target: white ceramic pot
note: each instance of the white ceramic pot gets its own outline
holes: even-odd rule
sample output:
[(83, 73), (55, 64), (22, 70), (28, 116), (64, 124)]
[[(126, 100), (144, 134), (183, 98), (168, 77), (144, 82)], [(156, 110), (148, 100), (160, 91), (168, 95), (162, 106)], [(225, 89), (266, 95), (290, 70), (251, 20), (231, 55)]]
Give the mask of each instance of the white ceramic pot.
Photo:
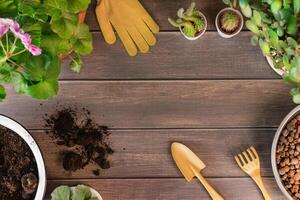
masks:
[(266, 59), (269, 65), (278, 75), (282, 76), (284, 74), (284, 70), (276, 68), (275, 67), (273, 63), (273, 61), (271, 57), (267, 56), (266, 55)]
[(287, 123), (297, 115), (300, 114), (300, 106), (298, 106), (292, 110), (283, 120), (278, 128), (274, 137), (271, 152), (271, 161), (273, 173), (277, 183), (279, 187), (288, 200), (294, 200), (293, 198), (288, 192), (285, 188), (281, 180), (278, 170), (276, 162), (276, 151), (279, 138)]
[(46, 188), (46, 173), (44, 161), (40, 150), (37, 144), (33, 138), (27, 130), (17, 122), (5, 116), (1, 115), (0, 116), (0, 125), (1, 125), (11, 130), (21, 137), (27, 144), (31, 150), (35, 158), (37, 166), (38, 172), (38, 178), (39, 180), (35, 198), (35, 200), (43, 200)]
[[(241, 12), (235, 9), (231, 8), (225, 8), (221, 10), (220, 10), (215, 19), (215, 25), (217, 29), (219, 35), (224, 38), (229, 38), (233, 37), (238, 34), (239, 34), (242, 29), (244, 25), (244, 20), (242, 15)], [(239, 30), (237, 30), (232, 34), (227, 34), (227, 33), (222, 31), (219, 26), (219, 18), (220, 18), (222, 13), (226, 12), (227, 11), (231, 11), (235, 13), (239, 16), (241, 21), (240, 20), (240, 25), (238, 29)]]
[(182, 29), (181, 27), (179, 28), (181, 33), (186, 39), (191, 40), (191, 41), (196, 40), (203, 36), (203, 35), (206, 31), (207, 27), (207, 20), (205, 16), (201, 11), (200, 14), (203, 20), (204, 20), (205, 26), (204, 30), (199, 34), (195, 37), (189, 37), (184, 34)]
[[(97, 197), (98, 199), (99, 200), (103, 200), (100, 194), (99, 193), (99, 192), (92, 188), (88, 186), (84, 185), (81, 185), (89, 188), (91, 193), (92, 193), (92, 197)], [(72, 189), (76, 188), (74, 187), (76, 186), (72, 187), (70, 188)]]

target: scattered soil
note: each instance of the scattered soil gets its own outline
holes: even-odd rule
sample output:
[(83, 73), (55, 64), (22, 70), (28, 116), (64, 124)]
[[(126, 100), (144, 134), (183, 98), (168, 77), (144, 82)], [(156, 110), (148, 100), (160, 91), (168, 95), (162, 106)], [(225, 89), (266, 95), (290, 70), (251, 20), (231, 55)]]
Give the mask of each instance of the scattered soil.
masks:
[[(74, 108), (64, 108), (60, 110), (57, 110), (55, 114), (51, 115), (52, 116), (45, 115), (46, 128), (48, 129), (47, 134), (51, 135), (56, 141), (57, 145), (63, 145), (69, 147), (69, 150), (67, 152), (63, 152), (62, 164), (63, 168), (67, 171), (74, 172), (80, 169), (82, 169), (86, 166), (91, 163), (95, 163), (102, 169), (107, 169), (111, 167), (110, 162), (108, 159), (109, 155), (113, 154), (114, 152), (109, 145), (107, 141), (109, 134), (107, 126), (101, 126), (91, 120), (90, 115), (90, 111), (84, 108), (80, 109)], [(97, 177), (100, 173), (100, 169), (97, 169), (92, 171)]]
[(34, 199), (38, 184), (38, 172), (36, 162), (34, 157), (29, 147), (24, 140), (12, 131), (0, 125), (0, 200), (32, 200)]
[(289, 122), (287, 124), (284, 130), (283, 130), (279, 139), (276, 151), (276, 159), (277, 165), (282, 182), (287, 190), (295, 200), (300, 200), (300, 114), (293, 119)]

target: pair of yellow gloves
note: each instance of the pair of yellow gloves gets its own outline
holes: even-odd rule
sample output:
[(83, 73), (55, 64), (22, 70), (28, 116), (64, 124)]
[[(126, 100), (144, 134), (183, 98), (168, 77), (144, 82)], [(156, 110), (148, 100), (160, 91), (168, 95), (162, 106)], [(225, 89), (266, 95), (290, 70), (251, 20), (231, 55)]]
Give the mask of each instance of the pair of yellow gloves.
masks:
[(130, 56), (135, 56), (139, 50), (144, 53), (148, 52), (150, 47), (156, 43), (156, 39), (153, 33), (159, 32), (159, 27), (157, 24), (143, 7), (138, 0), (100, 0), (96, 8), (96, 12), (97, 18), (99, 24), (105, 40), (108, 44), (112, 44), (116, 42), (116, 37), (114, 31), (115, 30), (119, 36), (125, 48)]

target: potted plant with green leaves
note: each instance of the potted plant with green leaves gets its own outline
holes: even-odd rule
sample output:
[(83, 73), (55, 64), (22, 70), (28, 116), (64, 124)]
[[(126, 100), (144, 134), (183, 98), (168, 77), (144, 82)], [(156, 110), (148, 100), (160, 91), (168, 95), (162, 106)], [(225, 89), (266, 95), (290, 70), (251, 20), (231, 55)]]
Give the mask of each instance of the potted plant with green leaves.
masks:
[(92, 36), (87, 25), (82, 22), (82, 12), (85, 11), (90, 3), (90, 0), (75, 0), (70, 3), (66, 0), (55, 1), (49, 0), (30, 0), (26, 1), (4, 0), (0, 0), (0, 100), (4, 99), (6, 95), (4, 85), (13, 85), (17, 93), (22, 94), (26, 94), (36, 99), (47, 99), (57, 94), (59, 90), (58, 78), (60, 74), (62, 61), (62, 57), (69, 55), (71, 59), (70, 67), (74, 72), (79, 72), (82, 64), (81, 57), (90, 53), (93, 49), (92, 42)]
[(94, 189), (88, 186), (84, 185), (78, 185), (73, 187), (65, 186), (67, 185), (63, 185), (58, 187), (51, 193), (51, 200), (80, 200), (78, 199), (85, 200), (102, 200), (102, 198), (98, 192)]
[(246, 26), (253, 34), (250, 42), (254, 45), (259, 45), (262, 51), (263, 55), (267, 57), (267, 59), (271, 66), (277, 73), (281, 75), (283, 79), (292, 85), (290, 92), (293, 97), (293, 101), (298, 104), (300, 103), (300, 45), (299, 28), (298, 28), (300, 20), (299, 16), (300, 12), (300, 0), (286, 1), (277, 0), (263, 1), (258, 1), (240, 0), (239, 2), (241, 9), (245, 16), (249, 18), (246, 22)]
[(216, 27), (218, 32), (221, 37), (226, 38), (230, 38), (240, 33), (244, 24), (243, 16), (237, 8), (237, 0), (223, 0), (224, 3), (230, 7), (228, 7), (221, 10), (220, 10), (216, 17), (215, 22)]
[(185, 12), (184, 8), (180, 8), (177, 12), (178, 19), (176, 20), (169, 18), (168, 19), (171, 25), (180, 29), (180, 31), (184, 36), (186, 38), (189, 40), (195, 40), (201, 37), (205, 32), (207, 28), (207, 22), (206, 18), (203, 13), (196, 9), (196, 5), (195, 2), (192, 2), (187, 10)]

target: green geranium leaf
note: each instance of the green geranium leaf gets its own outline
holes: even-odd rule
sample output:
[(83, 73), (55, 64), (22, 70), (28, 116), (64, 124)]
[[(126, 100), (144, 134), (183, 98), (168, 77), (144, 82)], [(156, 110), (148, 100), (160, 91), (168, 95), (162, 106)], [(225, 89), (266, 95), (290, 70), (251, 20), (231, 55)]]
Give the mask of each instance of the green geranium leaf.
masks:
[(16, 4), (15, 4), (14, 0), (0, 0), (0, 17), (9, 17), (11, 18), (16, 16), (18, 11), (17, 10)]
[(72, 35), (76, 30), (78, 23), (78, 17), (75, 15), (71, 13), (66, 12), (62, 12), (61, 15), (57, 16), (53, 16), (50, 23), (51, 25), (52, 30), (56, 33), (61, 37), (66, 39), (70, 39), (72, 36)]
[(71, 38), (71, 42), (76, 53), (77, 53), (81, 55), (86, 55), (92, 52), (93, 48), (92, 43), (92, 35), (89, 31), (89, 27), (85, 24), (79, 24), (74, 34), (74, 37)]
[(259, 34), (259, 30), (257, 26), (250, 20), (247, 20), (246, 23), (246, 27), (251, 31), (256, 34)]
[(268, 32), (269, 38), (271, 43), (273, 47), (278, 48), (278, 43), (279, 39), (277, 33), (273, 30), (270, 28), (269, 27)]
[(92, 194), (91, 193), (89, 188), (85, 186), (81, 185), (78, 186), (72, 190), (72, 200), (90, 200)]
[(261, 39), (259, 41), (259, 45), (261, 49), (263, 54), (265, 55), (263, 56), (269, 56), (270, 54), (270, 47), (268, 43)]
[(66, 10), (74, 13), (79, 13), (77, 12), (83, 11), (87, 9), (89, 4), (90, 4), (91, 0), (66, 0), (67, 2), (67, 7), (63, 8)]
[(75, 72), (78, 73), (80, 72), (82, 65), (82, 61), (80, 55), (76, 54), (74, 58), (73, 56), (71, 63), (70, 64), (70, 69)]
[(11, 77), (14, 87), (15, 91), (20, 94), (24, 94), (27, 93), (27, 89), (28, 87), (27, 82), (25, 78), (21, 73), (14, 71), (12, 72), (11, 73)]
[(1, 83), (5, 83), (6, 84), (11, 83), (11, 74), (10, 74), (13, 69), (14, 68), (7, 63), (4, 63), (0, 65), (0, 81)]
[(5, 89), (1, 84), (0, 87), (0, 101), (3, 101), (6, 97), (6, 93)]
[(43, 37), (41, 41), (41, 46), (43, 50), (45, 50), (53, 55), (59, 55), (63, 53), (68, 53), (72, 50), (72, 46), (69, 41), (69, 40), (61, 38), (56, 34), (52, 34), (50, 35), (43, 35)]
[(296, 48), (297, 44), (298, 44), (296, 40), (291, 37), (288, 37), (287, 39), (288, 45), (294, 48)]
[(60, 70), (60, 62), (57, 56), (52, 58), (51, 58), (47, 55), (43, 54), (39, 56), (31, 56), (28, 60), (24, 68), (25, 76), (28, 80), (37, 81), (43, 81), (49, 79), (55, 78), (55, 79), (59, 76)]
[(47, 99), (53, 96), (57, 95), (59, 88), (59, 84), (57, 79), (47, 79), (36, 84), (29, 86), (28, 87), (27, 93), (32, 97), (36, 99)]
[(59, 186), (61, 187), (57, 187), (51, 194), (51, 200), (69, 200), (71, 195), (71, 191), (70, 187), (66, 186)]

